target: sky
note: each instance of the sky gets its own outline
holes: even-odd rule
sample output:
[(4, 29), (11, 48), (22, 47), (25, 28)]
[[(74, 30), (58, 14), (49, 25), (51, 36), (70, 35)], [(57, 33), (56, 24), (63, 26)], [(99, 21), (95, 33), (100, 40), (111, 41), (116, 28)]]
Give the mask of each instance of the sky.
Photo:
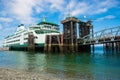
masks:
[(44, 16), (46, 17), (47, 21), (56, 23), (60, 25), (60, 30), (62, 33), (62, 27), (61, 20), (64, 20), (67, 15), (69, 14), (78, 18), (82, 21), (84, 21), (91, 20), (94, 27), (94, 32), (107, 28), (111, 27), (115, 27), (120, 26), (120, 0), (0, 0), (0, 46), (1, 46), (5, 37), (14, 33), (16, 29), (19, 24), (25, 24), (26, 28), (30, 25), (32, 24), (36, 24), (40, 22)]

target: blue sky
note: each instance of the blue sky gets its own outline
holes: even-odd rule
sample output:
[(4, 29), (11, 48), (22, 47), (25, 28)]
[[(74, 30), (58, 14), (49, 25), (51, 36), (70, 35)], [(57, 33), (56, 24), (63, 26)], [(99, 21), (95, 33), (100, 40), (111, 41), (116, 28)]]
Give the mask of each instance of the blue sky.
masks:
[(62, 20), (66, 17), (69, 12), (72, 16), (75, 16), (79, 18), (80, 20), (84, 21), (88, 20), (88, 19), (93, 21), (94, 31), (98, 31), (105, 28), (112, 27), (120, 26), (120, 0), (0, 0), (0, 45), (2, 45), (2, 42), (4, 38), (8, 35), (13, 34), (19, 24), (23, 23), (24, 24), (27, 26), (30, 24), (36, 24), (41, 21), (41, 20), (43, 16), (46, 16), (47, 20), (51, 22), (54, 22), (60, 25), (60, 31), (62, 31), (62, 26), (60, 22)]

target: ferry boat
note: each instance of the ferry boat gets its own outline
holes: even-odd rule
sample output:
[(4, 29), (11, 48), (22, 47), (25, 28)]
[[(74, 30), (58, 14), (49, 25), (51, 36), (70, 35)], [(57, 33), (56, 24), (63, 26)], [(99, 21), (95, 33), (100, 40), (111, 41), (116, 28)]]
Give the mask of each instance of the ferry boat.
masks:
[[(15, 50), (13, 49), (20, 50), (22, 49), (26, 50), (29, 44), (30, 46), (31, 42), (31, 39), (32, 41), (32, 42), (35, 46), (35, 47), (40, 49), (41, 48), (43, 49), (44, 47), (46, 35), (54, 35), (59, 34), (59, 25), (51, 22), (45, 21), (47, 20), (42, 20), (41, 22), (33, 26), (29, 26), (28, 30), (27, 28), (26, 30), (23, 24), (22, 24), (18, 26), (14, 34), (12, 35), (7, 36), (4, 41), (3, 46), (5, 47), (9, 47), (9, 49)], [(33, 37), (33, 41), (31, 38)], [(31, 36), (32, 34), (32, 37)]]

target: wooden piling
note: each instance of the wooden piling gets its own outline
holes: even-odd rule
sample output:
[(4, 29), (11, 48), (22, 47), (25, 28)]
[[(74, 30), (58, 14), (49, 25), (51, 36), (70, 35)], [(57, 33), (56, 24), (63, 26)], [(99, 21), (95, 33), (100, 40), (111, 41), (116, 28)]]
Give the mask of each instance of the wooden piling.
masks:
[(64, 46), (63, 51), (66, 52), (77, 52), (78, 50), (78, 49), (77, 45), (78, 47), (77, 42), (77, 24), (79, 21), (77, 18), (73, 17), (69, 17), (64, 20), (60, 22), (63, 24), (63, 36), (64, 34), (63, 41), (63, 48)]
[(114, 42), (111, 43), (112, 47), (112, 51), (114, 52), (114, 47), (115, 49), (114, 44)]
[(92, 44), (92, 50), (93, 54), (95, 49), (94, 48), (94, 44)]
[(56, 35), (46, 35), (45, 45), (44, 48), (45, 46), (44, 51), (49, 52), (63, 52), (63, 34), (60, 34)]
[(35, 46), (34, 41), (34, 37), (33, 33), (29, 33), (28, 38), (28, 48), (27, 46), (28, 51), (35, 51)]
[(120, 50), (120, 42), (115, 42), (116, 50), (116, 52), (119, 52)]

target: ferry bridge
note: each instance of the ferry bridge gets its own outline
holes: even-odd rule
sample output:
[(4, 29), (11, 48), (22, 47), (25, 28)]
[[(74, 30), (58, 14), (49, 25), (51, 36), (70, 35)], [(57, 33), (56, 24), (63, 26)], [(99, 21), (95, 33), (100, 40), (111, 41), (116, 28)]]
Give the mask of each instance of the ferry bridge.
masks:
[(106, 51), (110, 50), (115, 51), (120, 51), (120, 26), (116, 27), (110, 28), (108, 28), (101, 30), (92, 34), (89, 34), (81, 38), (78, 38), (78, 44), (81, 45), (81, 51), (85, 51), (86, 50), (86, 46), (88, 46), (92, 45), (92, 49), (94, 52), (94, 45), (97, 44), (103, 44), (103, 46)]
[(119, 42), (120, 40), (120, 26), (117, 27), (109, 28), (101, 30), (92, 34), (89, 34), (83, 37), (78, 39), (78, 43), (80, 43), (82, 45), (86, 45), (99, 44), (113, 42)]

